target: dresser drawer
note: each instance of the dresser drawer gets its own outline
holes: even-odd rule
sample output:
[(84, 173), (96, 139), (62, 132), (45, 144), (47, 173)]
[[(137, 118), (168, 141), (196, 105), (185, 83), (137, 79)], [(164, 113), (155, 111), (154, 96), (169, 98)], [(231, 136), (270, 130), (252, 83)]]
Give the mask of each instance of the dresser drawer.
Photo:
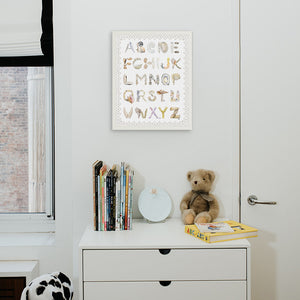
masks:
[(84, 300), (97, 300), (104, 299), (117, 300), (122, 299), (127, 300), (154, 300), (166, 300), (164, 299), (180, 300), (188, 298), (191, 299), (197, 299), (214, 300), (218, 299), (227, 300), (246, 300), (246, 281), (173, 281), (167, 286), (163, 286), (158, 282), (84, 282)]
[(150, 250), (83, 250), (83, 281), (139, 281), (180, 280), (246, 280), (246, 249), (173, 249), (167, 254), (161, 254), (159, 250), (154, 249)]

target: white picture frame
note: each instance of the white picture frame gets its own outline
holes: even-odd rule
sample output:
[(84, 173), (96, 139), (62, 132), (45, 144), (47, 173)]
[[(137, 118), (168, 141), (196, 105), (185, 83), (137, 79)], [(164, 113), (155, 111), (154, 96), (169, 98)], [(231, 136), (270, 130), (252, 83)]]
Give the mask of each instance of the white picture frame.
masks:
[(192, 130), (192, 31), (113, 31), (112, 36), (112, 130)]

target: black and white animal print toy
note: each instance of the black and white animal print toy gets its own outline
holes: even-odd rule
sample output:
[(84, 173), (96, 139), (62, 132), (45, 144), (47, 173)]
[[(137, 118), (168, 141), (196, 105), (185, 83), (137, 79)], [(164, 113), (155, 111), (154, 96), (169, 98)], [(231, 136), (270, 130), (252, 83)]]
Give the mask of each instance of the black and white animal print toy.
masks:
[(20, 300), (71, 300), (73, 297), (73, 288), (71, 280), (67, 276), (61, 272), (54, 272), (54, 273), (42, 275), (43, 276), (38, 277), (32, 281), (30, 283), (23, 291)]

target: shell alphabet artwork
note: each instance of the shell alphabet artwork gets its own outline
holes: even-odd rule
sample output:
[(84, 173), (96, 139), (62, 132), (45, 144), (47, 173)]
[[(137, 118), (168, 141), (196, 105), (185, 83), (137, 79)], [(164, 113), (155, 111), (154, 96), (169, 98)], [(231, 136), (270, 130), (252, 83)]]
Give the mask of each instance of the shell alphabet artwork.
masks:
[(192, 86), (191, 82), (192, 78), (192, 33), (187, 31), (171, 32), (169, 31), (165, 32), (151, 31), (145, 32), (133, 31), (129, 32), (117, 31), (113, 33), (113, 92), (113, 105), (112, 109), (113, 113), (113, 130), (192, 130)]

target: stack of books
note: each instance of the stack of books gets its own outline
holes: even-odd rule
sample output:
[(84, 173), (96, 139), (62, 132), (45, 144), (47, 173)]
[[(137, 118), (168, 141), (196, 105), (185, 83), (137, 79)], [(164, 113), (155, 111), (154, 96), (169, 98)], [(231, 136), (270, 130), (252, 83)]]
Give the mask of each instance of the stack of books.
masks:
[(110, 170), (102, 161), (96, 160), (92, 166), (93, 174), (93, 196), (94, 218), (94, 231), (107, 231), (128, 230), (132, 229), (132, 221), (133, 183), (134, 172), (128, 165), (123, 162), (122, 161), (121, 166), (114, 165)]

